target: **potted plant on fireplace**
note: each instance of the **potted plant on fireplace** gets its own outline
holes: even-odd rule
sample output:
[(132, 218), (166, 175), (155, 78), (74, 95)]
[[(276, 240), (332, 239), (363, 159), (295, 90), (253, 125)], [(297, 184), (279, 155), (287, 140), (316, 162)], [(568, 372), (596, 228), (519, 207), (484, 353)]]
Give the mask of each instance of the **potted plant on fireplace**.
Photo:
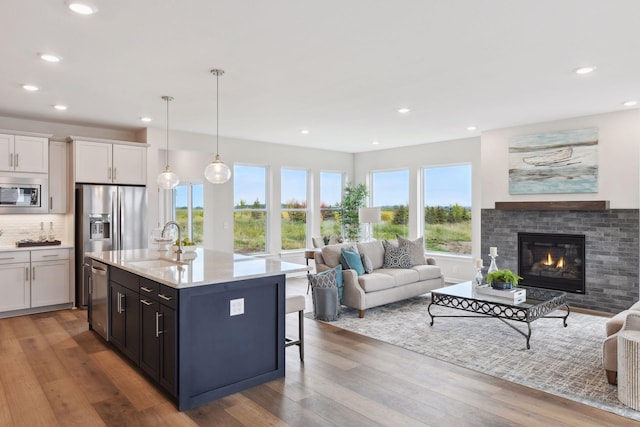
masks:
[(518, 284), (518, 281), (523, 278), (514, 273), (508, 269), (498, 269), (500, 270), (495, 270), (487, 274), (487, 283), (490, 283), (492, 288), (497, 289), (510, 289)]

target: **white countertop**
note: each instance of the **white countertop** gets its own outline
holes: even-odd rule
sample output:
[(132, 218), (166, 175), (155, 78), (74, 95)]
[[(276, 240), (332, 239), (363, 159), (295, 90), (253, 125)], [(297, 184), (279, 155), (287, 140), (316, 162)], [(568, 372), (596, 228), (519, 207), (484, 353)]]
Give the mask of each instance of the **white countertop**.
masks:
[(176, 254), (172, 251), (159, 251), (155, 249), (146, 249), (98, 252), (91, 252), (84, 254), (94, 259), (177, 289), (211, 284), (222, 283), (283, 274), (308, 271), (309, 267), (302, 264), (296, 264), (272, 259), (253, 257), (198, 248), (195, 252), (183, 254), (182, 263), (176, 263)]
[(41, 250), (56, 249), (72, 249), (75, 247), (72, 245), (62, 243), (61, 245), (54, 245), (36, 246), (26, 247), (6, 246), (0, 246), (0, 252), (19, 251)]

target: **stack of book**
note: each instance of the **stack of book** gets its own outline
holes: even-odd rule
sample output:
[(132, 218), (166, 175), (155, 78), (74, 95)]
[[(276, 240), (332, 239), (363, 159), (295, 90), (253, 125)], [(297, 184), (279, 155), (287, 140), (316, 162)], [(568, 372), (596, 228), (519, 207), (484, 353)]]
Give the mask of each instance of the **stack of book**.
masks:
[(510, 303), (517, 304), (521, 303), (526, 301), (526, 289), (515, 288), (502, 290), (497, 289), (493, 289), (490, 285), (484, 285), (477, 288), (478, 293), (490, 296), (497, 299), (503, 300)]

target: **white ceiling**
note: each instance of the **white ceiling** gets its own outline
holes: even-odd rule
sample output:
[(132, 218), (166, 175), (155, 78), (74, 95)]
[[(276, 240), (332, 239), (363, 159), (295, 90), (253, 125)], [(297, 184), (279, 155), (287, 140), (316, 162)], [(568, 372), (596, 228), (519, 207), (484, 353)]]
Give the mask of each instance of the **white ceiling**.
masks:
[[(221, 67), (226, 73), (220, 79), (220, 134), (224, 136), (353, 152), (357, 152), (475, 136), (485, 130), (625, 109), (621, 102), (640, 98), (639, 0), (393, 0), (92, 0), (100, 12), (90, 17), (77, 16), (65, 8), (64, 0), (4, 0), (0, 2), (0, 115), (122, 129), (144, 128), (140, 116), (153, 116), (152, 127), (166, 128), (166, 105), (160, 96), (172, 95), (170, 129), (215, 135), (215, 78), (208, 70)], [(49, 51), (64, 57), (59, 64), (45, 63), (37, 55)], [(599, 67), (592, 75), (574, 75), (574, 68), (590, 64)], [(42, 87), (38, 93), (28, 93), (20, 87), (27, 82)], [(70, 107), (62, 113), (51, 107), (58, 102)], [(395, 111), (403, 105), (413, 109), (407, 116)], [(469, 125), (478, 126), (478, 131), (467, 131)], [(304, 128), (311, 130), (307, 136), (299, 132)]]

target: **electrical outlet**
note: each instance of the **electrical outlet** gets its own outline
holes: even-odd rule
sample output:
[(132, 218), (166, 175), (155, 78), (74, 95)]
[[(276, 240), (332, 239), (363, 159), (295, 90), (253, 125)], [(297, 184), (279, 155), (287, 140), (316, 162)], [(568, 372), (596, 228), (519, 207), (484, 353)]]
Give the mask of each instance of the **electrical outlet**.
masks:
[(240, 299), (236, 299), (230, 300), (230, 316), (235, 316), (244, 314), (244, 298), (238, 298)]

